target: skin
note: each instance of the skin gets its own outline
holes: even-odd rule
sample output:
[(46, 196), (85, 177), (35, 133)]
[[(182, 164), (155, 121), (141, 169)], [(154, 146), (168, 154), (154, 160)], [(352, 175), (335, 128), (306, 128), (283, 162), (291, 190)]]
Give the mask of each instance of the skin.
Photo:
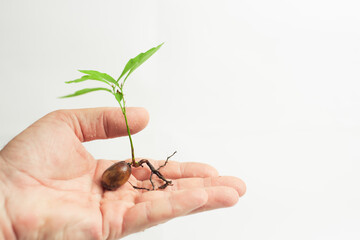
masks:
[[(128, 182), (115, 191), (104, 191), (100, 184), (101, 175), (114, 161), (95, 159), (87, 152), (82, 143), (90, 140), (111, 138), (128, 135), (120, 108), (92, 108), (94, 109), (61, 110), (50, 113), (34, 123), (8, 143), (0, 152), (0, 207), (0, 239), (117, 239), (167, 221), (176, 217), (218, 208), (233, 206), (245, 192), (245, 184), (236, 177), (220, 177), (215, 169), (203, 163), (179, 163), (171, 160), (161, 171), (165, 177), (173, 180), (173, 185), (162, 191), (151, 191), (135, 190)], [(128, 108), (127, 112), (131, 133), (139, 132), (147, 125), (149, 118), (147, 111), (141, 108)], [(129, 181), (136, 186), (149, 187), (149, 169), (145, 167), (134, 169)], [(165, 161), (149, 160), (157, 167)]]

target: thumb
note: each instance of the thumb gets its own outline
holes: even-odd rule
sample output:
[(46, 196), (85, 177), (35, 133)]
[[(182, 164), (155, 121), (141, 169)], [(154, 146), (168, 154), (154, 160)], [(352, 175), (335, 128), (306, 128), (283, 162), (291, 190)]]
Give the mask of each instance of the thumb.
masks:
[[(62, 120), (70, 127), (81, 142), (92, 141), (90, 140), (111, 138), (128, 135), (124, 116), (120, 108), (110, 107), (103, 107), (101, 108), (75, 109), (67, 110), (59, 110), (49, 114), (49, 117), (54, 117), (58, 120)], [(130, 108), (126, 108), (126, 114), (130, 131), (133, 134), (138, 132), (145, 128), (149, 120), (149, 115), (145, 108), (132, 107)]]

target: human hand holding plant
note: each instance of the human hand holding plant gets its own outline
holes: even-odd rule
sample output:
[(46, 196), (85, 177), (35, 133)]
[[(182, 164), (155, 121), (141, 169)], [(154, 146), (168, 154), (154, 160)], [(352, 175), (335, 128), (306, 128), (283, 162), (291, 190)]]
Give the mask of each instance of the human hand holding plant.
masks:
[[(240, 179), (233, 177), (219, 177), (215, 169), (205, 164), (197, 163), (179, 163), (171, 161), (162, 171), (164, 176), (173, 180), (173, 185), (161, 191), (144, 191), (134, 190), (130, 184), (126, 184), (114, 191), (104, 191), (100, 183), (102, 174), (114, 161), (95, 159), (86, 150), (81, 142), (125, 136), (128, 130), (120, 108), (94, 108), (96, 109), (61, 110), (51, 113), (37, 121), (7, 144), (0, 152), (0, 201), (4, 209), (0, 210), (0, 238), (9, 239), (55, 239), (59, 238), (78, 239), (116, 239), (177, 217), (202, 211), (234, 205), (245, 190), (245, 185)], [(127, 108), (130, 133), (136, 133), (146, 126), (148, 119), (148, 113), (143, 108)], [(138, 186), (149, 186), (149, 178), (150, 172), (148, 168), (135, 168), (129, 181)], [(160, 166), (165, 161), (152, 161), (154, 166)]]
[[(79, 239), (116, 239), (161, 223), (176, 217), (217, 208), (232, 206), (245, 191), (245, 185), (240, 179), (233, 177), (219, 177), (215, 169), (205, 164), (197, 163), (179, 163), (171, 161), (163, 168), (167, 161), (152, 161), (135, 158), (131, 135), (143, 129), (148, 121), (147, 111), (141, 108), (126, 108), (123, 91), (124, 84), (128, 76), (149, 57), (159, 49), (160, 45), (129, 61), (117, 82), (107, 74), (94, 71), (81, 71), (87, 75), (71, 82), (81, 82), (87, 80), (96, 80), (107, 84), (110, 88), (83, 89), (65, 97), (77, 96), (89, 92), (103, 90), (112, 93), (120, 104), (120, 108), (103, 108), (72, 110), (61, 110), (50, 113), (33, 124), (7, 144), (0, 152), (0, 201), (4, 209), (0, 210), (0, 239), (56, 239), (60, 238)], [(132, 157), (125, 165), (135, 167), (127, 180), (132, 184), (119, 184), (107, 191), (104, 185), (104, 171), (109, 173), (109, 168), (115, 161), (94, 159), (81, 143), (88, 141), (118, 137), (128, 135), (130, 140)], [(133, 185), (138, 189), (149, 189), (153, 184), (151, 177), (154, 173), (165, 183), (159, 187), (163, 191), (154, 191), (134, 190)], [(115, 180), (105, 177), (111, 182), (121, 180), (115, 173)], [(149, 168), (140, 168), (142, 163), (148, 164)], [(119, 79), (127, 74), (121, 85)]]

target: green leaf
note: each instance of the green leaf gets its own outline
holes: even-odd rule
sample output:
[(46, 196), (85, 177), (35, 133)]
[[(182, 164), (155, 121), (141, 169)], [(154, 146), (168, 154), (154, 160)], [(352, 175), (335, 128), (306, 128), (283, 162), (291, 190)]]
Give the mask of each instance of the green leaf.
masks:
[(94, 80), (106, 83), (107, 84), (110, 86), (112, 85), (107, 81), (100, 79), (96, 78), (98, 79), (96, 79), (93, 77), (89, 75), (85, 75), (81, 77), (81, 78), (69, 81), (64, 82), (68, 84), (71, 83), (75, 83), (82, 82), (88, 80)]
[(119, 81), (126, 73), (127, 75), (124, 80), (124, 83), (126, 80), (132, 72), (142, 64), (148, 59), (156, 52), (157, 52), (164, 43), (162, 43), (156, 47), (152, 48), (144, 53), (141, 53), (135, 57), (129, 60), (120, 76), (117, 81)]
[(86, 89), (79, 90), (72, 94), (67, 95), (59, 97), (62, 98), (64, 98), (73, 97), (85, 94), (90, 92), (103, 90), (111, 93), (113, 92), (109, 89), (105, 88), (84, 88)]
[(123, 97), (123, 94), (121, 92), (117, 91), (114, 95), (118, 102), (120, 103)]
[[(102, 73), (98, 71), (92, 70), (77, 70), (80, 72), (86, 74), (88, 74), (89, 77), (86, 78), (89, 78), (82, 81), (89, 80), (97, 80), (99, 81), (112, 83), (116, 85), (117, 86), (119, 86), (117, 81), (109, 75), (105, 73)], [(77, 81), (80, 82), (81, 82), (81, 80)], [(88, 75), (83, 76), (84, 77)], [(75, 79), (74, 81), (76, 81)]]

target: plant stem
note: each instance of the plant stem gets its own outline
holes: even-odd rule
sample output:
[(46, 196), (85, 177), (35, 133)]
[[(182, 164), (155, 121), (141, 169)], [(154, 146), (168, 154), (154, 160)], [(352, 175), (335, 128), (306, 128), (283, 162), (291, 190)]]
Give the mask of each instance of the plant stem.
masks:
[(119, 104), (123, 114), (125, 120), (127, 131), (128, 134), (131, 147), (132, 163), (133, 166), (136, 166), (137, 164), (135, 160), (134, 149), (134, 148), (131, 135), (130, 130), (128, 123), (126, 112), (125, 103), (124, 98), (123, 101), (123, 106), (119, 100), (118, 102)]
[(127, 119), (125, 105), (123, 109), (123, 114), (124, 116), (127, 129), (128, 134), (131, 147), (132, 163), (132, 165), (136, 165), (135, 159), (134, 150), (132, 139), (130, 131), (128, 124), (128, 120)]

